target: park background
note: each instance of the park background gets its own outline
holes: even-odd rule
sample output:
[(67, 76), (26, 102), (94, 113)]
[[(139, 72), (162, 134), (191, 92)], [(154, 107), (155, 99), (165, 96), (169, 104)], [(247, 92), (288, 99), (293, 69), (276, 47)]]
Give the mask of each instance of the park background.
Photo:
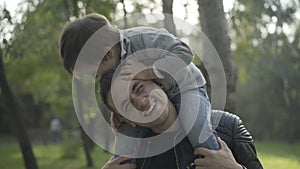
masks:
[[(72, 79), (63, 68), (60, 60), (58, 43), (61, 31), (67, 22), (91, 12), (99, 12), (106, 16), (112, 21), (139, 13), (167, 13), (193, 24), (197, 28), (206, 34), (218, 52), (226, 73), (227, 89), (226, 110), (239, 115), (253, 136), (259, 157), (265, 168), (280, 169), (286, 168), (293, 169), (300, 168), (300, 112), (300, 24), (300, 0), (294, 0), (183, 0), (56, 0), (33, 0), (5, 1), (1, 0), (0, 5), (0, 109), (0, 169), (66, 168), (65, 169), (101, 168), (111, 155), (100, 148), (89, 139), (80, 126), (75, 113), (72, 101)], [(49, 122), (54, 117), (58, 117), (62, 125), (59, 143), (53, 143), (50, 138)], [(153, 23), (163, 25), (172, 33), (181, 38), (182, 34), (177, 33), (179, 29), (184, 30), (180, 25), (172, 20), (164, 18)], [(86, 118), (88, 122), (92, 123), (96, 113), (92, 110)], [(123, 18), (123, 27), (130, 27), (136, 24)], [(203, 70), (203, 65), (198, 59), (194, 62)], [(103, 109), (101, 102), (99, 106)]]

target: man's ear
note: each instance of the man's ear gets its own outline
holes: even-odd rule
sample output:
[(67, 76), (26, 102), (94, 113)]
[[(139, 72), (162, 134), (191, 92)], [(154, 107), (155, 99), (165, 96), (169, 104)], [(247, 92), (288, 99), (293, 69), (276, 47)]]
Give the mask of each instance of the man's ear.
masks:
[(105, 56), (104, 55), (104, 59), (102, 60), (107, 61), (113, 59), (114, 56), (113, 55), (112, 49), (109, 49)]

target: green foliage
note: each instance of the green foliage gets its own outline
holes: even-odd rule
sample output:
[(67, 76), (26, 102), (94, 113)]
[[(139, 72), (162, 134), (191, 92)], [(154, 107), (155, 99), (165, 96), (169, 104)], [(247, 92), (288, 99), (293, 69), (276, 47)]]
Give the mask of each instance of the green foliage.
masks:
[[(34, 99), (30, 105), (39, 108), (35, 110), (28, 110), (24, 105), (24, 112), (28, 119), (30, 127), (39, 127), (29, 122), (35, 119), (29, 115), (33, 113), (28, 111), (38, 111), (34, 113), (39, 115), (37, 119), (43, 127), (47, 127), (50, 119), (54, 115), (58, 116), (64, 121), (68, 122), (68, 127), (75, 126), (76, 119), (72, 102), (72, 81), (71, 76), (67, 74), (62, 65), (60, 60), (58, 43), (61, 31), (68, 21), (86, 13), (95, 12), (100, 12), (112, 20), (112, 14), (115, 9), (115, 1), (109, 1), (105, 0), (97, 1), (91, 1), (87, 0), (79, 1), (68, 0), (64, 1), (59, 0), (43, 1), (36, 2), (29, 0), (24, 1), (27, 7), (19, 10), (23, 13), (23, 17), (20, 23), (15, 23), (15, 28), (11, 34), (12, 39), (4, 39), (1, 47), (7, 51), (4, 56), (7, 77), (10, 85), (14, 93), (22, 104), (26, 102), (22, 96), (29, 95)], [(7, 15), (8, 10), (4, 9), (1, 14), (1, 18), (7, 18), (1, 23), (0, 28), (3, 28), (4, 22), (11, 22)], [(9, 111), (4, 113), (9, 115)]]
[(80, 151), (80, 150), (82, 143), (80, 137), (80, 133), (78, 131), (75, 131), (71, 132), (65, 132), (65, 134), (63, 140), (63, 145), (61, 154), (61, 158), (66, 159), (74, 159), (78, 158)]
[[(299, 43), (299, 21), (295, 20), (295, 12), (300, 3), (295, 1), (291, 1), (283, 6), (281, 5), (280, 1), (247, 1), (239, 0), (233, 11), (231, 21), (233, 42), (237, 46), (233, 54), (239, 68), (239, 78), (237, 95), (239, 113), (252, 131), (254, 136), (261, 139), (279, 139), (283, 140), (294, 141), (300, 138), (296, 131), (300, 131), (300, 125), (294, 121), (300, 117), (298, 112), (300, 99), (300, 85), (299, 66), (300, 62)], [(295, 30), (295, 34), (288, 34), (283, 27), (288, 27)], [(273, 24), (275, 31), (270, 30)]]

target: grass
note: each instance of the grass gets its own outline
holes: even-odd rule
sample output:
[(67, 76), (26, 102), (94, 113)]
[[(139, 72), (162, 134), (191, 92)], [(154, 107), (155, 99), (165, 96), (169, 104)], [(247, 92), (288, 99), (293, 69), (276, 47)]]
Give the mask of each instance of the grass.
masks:
[[(63, 158), (63, 154), (65, 154), (65, 145), (61, 144), (55, 145), (37, 145), (33, 146), (33, 150), (39, 167), (41, 169), (87, 169), (86, 162), (83, 150), (81, 147), (78, 147), (78, 150), (73, 149), (75, 155), (68, 157)], [(1, 156), (0, 165), (0, 169), (25, 169), (23, 163), (22, 156), (20, 152), (17, 144), (5, 143), (0, 143), (0, 158)], [(92, 156), (94, 164), (94, 167), (88, 169), (100, 169), (111, 156), (111, 154), (102, 152), (104, 151), (98, 147), (95, 147), (94, 152), (93, 150)]]
[[(67, 158), (61, 158), (66, 151), (70, 151), (70, 148), (66, 150), (66, 145), (62, 144), (55, 145), (34, 145), (33, 147), (35, 155), (37, 159), (38, 163), (40, 169), (87, 169), (86, 164), (85, 158), (82, 147), (80, 146), (73, 145), (71, 149), (74, 155)], [(276, 142), (257, 142), (255, 145), (257, 149), (259, 157), (265, 169), (300, 169), (300, 143), (296, 144), (292, 144)], [(0, 141), (0, 158), (1, 156), (0, 165), (0, 169), (24, 169), (22, 158), (17, 144), (13, 142), (6, 142)], [(111, 155), (103, 152), (101, 148), (97, 147), (93, 150), (92, 156), (95, 167), (88, 169), (101, 169), (102, 165), (109, 159)]]
[(257, 142), (255, 144), (258, 154), (258, 156), (261, 161), (261, 162), (265, 169), (300, 169), (300, 143), (295, 144), (291, 144), (279, 142)]

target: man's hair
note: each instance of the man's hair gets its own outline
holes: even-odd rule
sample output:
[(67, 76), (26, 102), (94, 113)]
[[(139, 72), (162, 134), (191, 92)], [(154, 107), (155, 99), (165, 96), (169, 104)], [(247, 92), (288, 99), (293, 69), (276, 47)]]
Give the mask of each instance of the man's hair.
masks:
[(96, 13), (92, 13), (85, 16), (86, 17), (79, 18), (72, 22), (68, 24), (67, 25), (62, 32), (62, 34), (60, 40), (60, 56), (61, 56), (64, 67), (70, 74), (73, 74), (72, 70), (74, 70), (74, 67), (79, 54), (82, 48), (89, 38), (98, 30), (104, 26), (108, 25), (109, 23), (108, 19), (104, 16)]
[(114, 109), (110, 106), (107, 100), (107, 98), (108, 94), (111, 89), (112, 81), (113, 81), (113, 77), (115, 70), (109, 70), (109, 71), (102, 75), (100, 81), (100, 94), (102, 101), (107, 108), (116, 113)]

